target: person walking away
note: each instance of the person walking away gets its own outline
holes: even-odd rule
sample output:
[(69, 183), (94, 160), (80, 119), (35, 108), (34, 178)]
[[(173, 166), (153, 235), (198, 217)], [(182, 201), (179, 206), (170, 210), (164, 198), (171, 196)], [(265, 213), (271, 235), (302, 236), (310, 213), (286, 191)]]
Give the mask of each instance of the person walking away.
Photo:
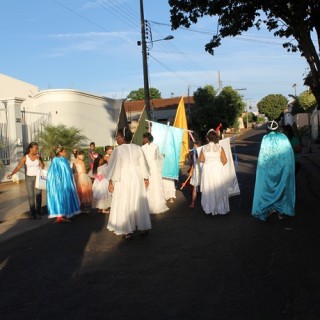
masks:
[(158, 146), (153, 141), (153, 136), (148, 132), (143, 133), (143, 146), (141, 147), (150, 169), (149, 185), (147, 189), (147, 194), (150, 213), (154, 214), (158, 214), (169, 210), (166, 204), (161, 173), (162, 169), (162, 163), (163, 157), (160, 152)]
[(121, 235), (127, 239), (132, 239), (132, 235), (135, 230), (139, 230), (141, 235), (146, 234), (148, 229), (151, 229), (151, 222), (146, 189), (149, 184), (149, 169), (145, 158), (140, 146), (131, 143), (132, 137), (132, 132), (125, 128), (118, 131), (116, 137), (118, 147), (116, 147), (111, 156), (108, 169), (109, 191), (113, 194), (109, 220), (107, 227), (108, 231), (112, 231), (117, 235)]
[(268, 124), (268, 133), (263, 137), (259, 153), (256, 173), (256, 177), (252, 210), (252, 216), (264, 221), (274, 213), (278, 213), (279, 219), (283, 219), (285, 215), (290, 216), (294, 216), (295, 212), (295, 179), (294, 156), (292, 147), (286, 135), (277, 131), (278, 125), (276, 121), (270, 121)]
[(40, 173), (40, 169), (44, 169), (45, 166), (39, 152), (39, 147), (37, 142), (31, 142), (28, 146), (24, 155), (20, 161), (17, 167), (9, 174), (7, 176), (8, 179), (11, 180), (12, 176), (21, 170), (24, 165), (25, 167), (25, 179), (30, 211), (30, 219), (40, 219), (41, 217), (42, 191), (42, 190), (35, 187), (36, 179), (37, 175)]
[(55, 157), (52, 159), (47, 176), (47, 203), (49, 215), (49, 218), (56, 218), (56, 223), (72, 222), (69, 219), (75, 215), (80, 213), (80, 203), (69, 162), (66, 158), (66, 152), (63, 146), (57, 145), (54, 150)]
[(81, 208), (84, 210), (89, 207), (91, 206), (92, 200), (92, 184), (91, 180), (86, 172), (85, 168), (84, 159), (84, 153), (82, 150), (78, 150), (76, 159), (74, 162), (76, 168), (76, 172), (74, 175), (75, 182), (76, 184), (77, 190), (81, 205)]
[(189, 175), (191, 176), (190, 180), (190, 184), (192, 187), (192, 193), (191, 197), (192, 197), (191, 203), (188, 208), (195, 208), (196, 201), (199, 190), (201, 179), (201, 170), (202, 164), (200, 164), (200, 160), (199, 155), (201, 152), (202, 147), (201, 147), (199, 142), (194, 142), (194, 146), (191, 153), (190, 154), (190, 161), (191, 165)]
[(227, 162), (226, 154), (223, 148), (219, 143), (219, 137), (214, 129), (210, 129), (207, 134), (207, 138), (208, 144), (203, 146), (200, 155), (200, 162), (203, 163), (201, 178), (201, 191), (202, 193), (201, 204), (205, 213), (214, 215), (221, 214), (221, 215), (226, 214), (230, 211), (229, 204), (228, 187), (223, 167)]

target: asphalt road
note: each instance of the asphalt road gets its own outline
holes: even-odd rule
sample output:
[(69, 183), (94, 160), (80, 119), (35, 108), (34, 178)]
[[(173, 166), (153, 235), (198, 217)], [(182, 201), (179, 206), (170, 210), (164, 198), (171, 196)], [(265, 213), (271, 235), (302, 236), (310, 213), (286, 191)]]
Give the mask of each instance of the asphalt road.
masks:
[(95, 213), (78, 215), (71, 224), (57, 224), (49, 223), (0, 243), (0, 319), (168, 319), (320, 319), (319, 293), (320, 277), (319, 227), (320, 223), (317, 195), (309, 191), (308, 172), (303, 165), (297, 183), (296, 217), (280, 221), (275, 217), (266, 223), (257, 221), (250, 216), (252, 202), (257, 156), (264, 129), (256, 129), (237, 139), (236, 148), (239, 162), (238, 173), (241, 195), (230, 199), (231, 213), (226, 216), (208, 216), (203, 213), (199, 204), (194, 210), (188, 208), (190, 196), (189, 190), (177, 191), (177, 200), (168, 212), (152, 217), (153, 230), (145, 237), (135, 235), (132, 241), (123, 240), (106, 230), (108, 216)]

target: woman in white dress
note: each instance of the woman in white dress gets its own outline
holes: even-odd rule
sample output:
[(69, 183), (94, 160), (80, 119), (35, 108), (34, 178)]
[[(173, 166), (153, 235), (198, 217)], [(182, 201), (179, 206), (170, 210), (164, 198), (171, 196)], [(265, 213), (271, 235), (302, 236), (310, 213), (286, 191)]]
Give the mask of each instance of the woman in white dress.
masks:
[(162, 163), (163, 157), (161, 154), (157, 145), (153, 143), (153, 136), (147, 132), (143, 134), (143, 142), (145, 144), (141, 147), (146, 159), (150, 169), (149, 186), (147, 190), (147, 194), (150, 213), (154, 214), (158, 214), (169, 210), (166, 204), (164, 193), (164, 190), (161, 173), (162, 169)]
[(216, 132), (212, 128), (207, 135), (208, 144), (203, 146), (200, 155), (200, 160), (203, 164), (201, 178), (201, 191), (202, 193), (201, 204), (205, 213), (214, 215), (221, 214), (227, 214), (230, 210), (229, 205), (228, 188), (223, 167), (227, 162), (225, 151), (219, 143), (219, 138)]
[(151, 229), (151, 225), (150, 214), (147, 197), (146, 190), (149, 184), (149, 169), (145, 158), (140, 146), (130, 143), (132, 138), (132, 133), (127, 129), (118, 131), (116, 139), (119, 146), (115, 148), (110, 158), (107, 178), (109, 181), (109, 191), (113, 193), (110, 215), (107, 228), (112, 231), (117, 235), (121, 235), (127, 239), (132, 239), (132, 233), (137, 229), (142, 234), (146, 234), (148, 229)]

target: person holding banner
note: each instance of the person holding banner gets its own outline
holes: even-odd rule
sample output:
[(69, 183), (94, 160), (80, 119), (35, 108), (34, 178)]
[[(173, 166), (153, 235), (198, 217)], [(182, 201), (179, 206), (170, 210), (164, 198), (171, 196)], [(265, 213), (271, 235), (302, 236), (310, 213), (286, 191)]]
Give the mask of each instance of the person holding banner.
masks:
[(126, 128), (117, 132), (116, 140), (118, 145), (113, 152), (109, 160), (107, 180), (109, 180), (109, 192), (113, 193), (109, 220), (107, 227), (108, 231), (112, 231), (117, 235), (121, 235), (128, 240), (132, 239), (133, 233), (136, 229), (139, 230), (141, 235), (147, 234), (147, 230), (151, 228), (151, 222), (146, 189), (149, 185), (149, 168), (140, 146), (131, 143), (132, 137), (131, 131)]
[(208, 144), (203, 146), (200, 155), (200, 162), (203, 163), (201, 178), (201, 190), (202, 194), (201, 203), (205, 213), (214, 215), (221, 214), (226, 214), (230, 211), (227, 180), (224, 173), (224, 166), (227, 162), (227, 158), (224, 149), (219, 143), (219, 137), (215, 130), (212, 129), (207, 132), (207, 138)]
[(150, 213), (154, 214), (158, 214), (169, 210), (166, 204), (161, 173), (162, 169), (162, 165), (163, 155), (161, 154), (157, 145), (153, 143), (153, 136), (148, 132), (143, 133), (143, 141), (144, 145), (141, 147), (149, 166), (150, 170), (149, 186), (147, 190), (147, 194), (150, 212)]
[(200, 142), (196, 141), (195, 140), (194, 145), (192, 150), (190, 153), (190, 159), (191, 165), (189, 175), (191, 176), (190, 181), (190, 185), (192, 185), (192, 200), (190, 206), (189, 204), (189, 208), (195, 208), (196, 201), (197, 197), (197, 193), (198, 193), (201, 180), (201, 170), (202, 164), (200, 164), (200, 160), (199, 155), (201, 152), (202, 146), (200, 146)]
[(11, 179), (14, 174), (20, 171), (24, 165), (26, 169), (25, 175), (26, 187), (28, 195), (31, 219), (41, 219), (42, 190), (35, 187), (36, 183), (36, 179), (39, 174), (41, 169), (44, 169), (44, 163), (40, 155), (38, 143), (32, 141), (28, 146), (24, 155), (20, 161), (18, 165), (12, 172), (12, 173), (7, 175), (7, 179)]

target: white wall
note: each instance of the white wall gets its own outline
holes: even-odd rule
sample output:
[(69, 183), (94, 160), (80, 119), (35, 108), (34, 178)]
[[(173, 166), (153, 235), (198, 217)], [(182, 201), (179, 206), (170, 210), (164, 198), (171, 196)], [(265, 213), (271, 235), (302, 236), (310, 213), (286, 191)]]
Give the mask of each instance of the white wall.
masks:
[(0, 99), (4, 99), (16, 97), (25, 98), (34, 96), (35, 94), (39, 92), (39, 88), (38, 87), (26, 82), (13, 78), (3, 74), (0, 74)]
[(82, 92), (76, 90), (62, 89), (40, 91), (33, 97), (33, 101), (28, 106), (26, 101), (24, 106), (26, 110), (37, 112), (51, 113), (52, 125), (63, 124), (67, 126), (73, 126), (81, 130), (84, 135), (89, 139), (88, 143), (94, 141), (97, 146), (102, 146), (114, 143), (114, 133), (116, 129), (116, 125), (121, 104), (121, 100), (115, 100)]

